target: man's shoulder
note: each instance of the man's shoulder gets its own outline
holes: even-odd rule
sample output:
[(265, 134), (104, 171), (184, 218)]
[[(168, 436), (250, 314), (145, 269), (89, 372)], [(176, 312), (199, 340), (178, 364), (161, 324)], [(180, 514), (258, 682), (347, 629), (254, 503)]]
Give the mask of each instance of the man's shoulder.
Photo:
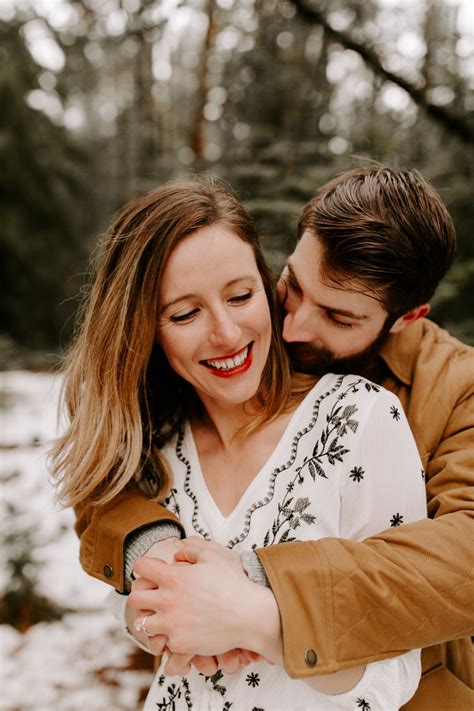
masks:
[(438, 358), (442, 359), (447, 358), (462, 361), (471, 362), (474, 358), (474, 348), (455, 337), (446, 330), (442, 328), (434, 322), (428, 319), (420, 319), (421, 336), (418, 348), (420, 356), (426, 351), (430, 350), (432, 358)]
[(429, 319), (421, 319), (402, 331), (389, 337), (381, 352), (382, 357), (392, 372), (406, 385), (412, 385), (414, 380), (420, 378), (432, 382), (434, 386), (439, 378), (446, 385), (454, 382), (462, 388), (474, 388), (474, 348), (464, 343)]

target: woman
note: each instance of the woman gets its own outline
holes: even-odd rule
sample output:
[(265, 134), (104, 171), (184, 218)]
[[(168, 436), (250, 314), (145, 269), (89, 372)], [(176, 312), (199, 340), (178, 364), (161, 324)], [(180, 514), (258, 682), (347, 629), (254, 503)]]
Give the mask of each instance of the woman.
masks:
[[(232, 549), (329, 536), (361, 539), (383, 528), (425, 516), (425, 496), (417, 451), (397, 399), (360, 377), (327, 375), (318, 382), (292, 375), (281, 341), (271, 274), (265, 264), (254, 225), (235, 198), (221, 186), (200, 180), (170, 183), (126, 205), (109, 231), (103, 259), (66, 372), (65, 392), (71, 423), (52, 455), (61, 497), (71, 505), (93, 496), (99, 504), (109, 500), (133, 478), (152, 496), (180, 509), (181, 520), (190, 533), (222, 543)], [(238, 675), (208, 678), (194, 670), (171, 684), (166, 683), (160, 667), (144, 708), (296, 708), (339, 708), (356, 708), (369, 696), (377, 708), (396, 709), (414, 693), (420, 675), (417, 651), (363, 668), (338, 675), (336, 686), (319, 677), (310, 683), (289, 679), (270, 645), (252, 651), (267, 657)]]

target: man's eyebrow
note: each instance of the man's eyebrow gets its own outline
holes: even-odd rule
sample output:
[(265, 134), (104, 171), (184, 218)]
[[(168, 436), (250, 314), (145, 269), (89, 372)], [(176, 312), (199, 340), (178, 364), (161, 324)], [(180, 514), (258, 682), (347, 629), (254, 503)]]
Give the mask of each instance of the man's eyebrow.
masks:
[[(193, 293), (188, 293), (180, 296), (165, 304), (160, 307), (160, 313), (163, 313), (171, 307), (183, 301), (191, 299), (196, 298), (197, 295)], [(244, 281), (249, 281), (253, 283), (254, 286), (257, 282), (257, 280), (254, 275), (244, 275), (231, 280), (225, 284), (223, 288), (228, 288), (239, 282)]]
[(293, 287), (300, 291), (301, 291), (301, 288), (298, 280), (292, 266), (290, 262), (288, 261), (286, 265), (287, 271), (288, 271), (289, 279)]
[[(331, 313), (349, 318), (354, 320), (361, 321), (365, 320), (369, 317), (364, 314), (357, 314), (349, 310), (337, 308), (336, 307), (313, 301), (314, 305), (319, 308), (321, 308)], [(300, 291), (302, 290), (292, 266), (289, 260), (286, 265), (291, 283)]]
[(328, 311), (332, 314), (334, 314), (347, 317), (348, 318), (360, 321), (365, 320), (369, 317), (364, 314), (356, 314), (353, 312), (347, 310), (335, 308), (330, 306), (326, 306), (322, 304), (319, 304), (320, 308), (322, 308)]

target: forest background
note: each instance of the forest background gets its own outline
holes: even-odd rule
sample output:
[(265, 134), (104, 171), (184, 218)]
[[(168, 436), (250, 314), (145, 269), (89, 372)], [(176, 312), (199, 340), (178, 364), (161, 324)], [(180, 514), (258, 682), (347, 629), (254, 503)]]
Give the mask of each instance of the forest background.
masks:
[(0, 314), (0, 367), (51, 367), (66, 348), (73, 329), (74, 315), (88, 279), (90, 249), (123, 202), (173, 176), (204, 169), (230, 181), (257, 222), (271, 263), (278, 269), (293, 246), (296, 217), (305, 201), (329, 178), (370, 158), (398, 167), (417, 167), (436, 185), (454, 218), (459, 243), (456, 261), (434, 300), (432, 318), (466, 341), (474, 344), (474, 212), (472, 198), (473, 76), (474, 8), (467, 0), (69, 0), (0, 0), (0, 213), (0, 276), (4, 291)]

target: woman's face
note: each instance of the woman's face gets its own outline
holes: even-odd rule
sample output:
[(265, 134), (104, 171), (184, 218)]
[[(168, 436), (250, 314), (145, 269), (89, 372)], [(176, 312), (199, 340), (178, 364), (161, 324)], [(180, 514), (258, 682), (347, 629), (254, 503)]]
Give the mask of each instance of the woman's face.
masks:
[(192, 385), (205, 405), (213, 403), (229, 406), (243, 403), (251, 399), (257, 392), (270, 348), (272, 326), (267, 298), (251, 246), (222, 224), (202, 227), (185, 238), (176, 246), (165, 267), (159, 297), (158, 340), (172, 368), (184, 379)]

